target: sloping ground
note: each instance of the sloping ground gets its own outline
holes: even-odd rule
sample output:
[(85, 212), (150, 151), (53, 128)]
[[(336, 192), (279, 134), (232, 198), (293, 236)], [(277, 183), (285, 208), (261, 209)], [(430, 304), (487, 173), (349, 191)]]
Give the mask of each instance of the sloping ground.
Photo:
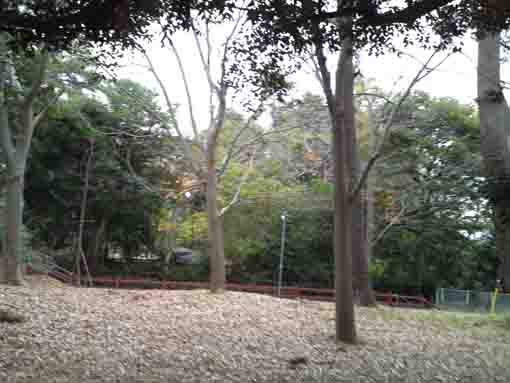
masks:
[(37, 280), (28, 287), (0, 286), (0, 303), (15, 305), (28, 319), (22, 323), (0, 323), (0, 383), (107, 382), (169, 382), (485, 382), (510, 382), (510, 333), (490, 327), (479, 321), (460, 326), (453, 321), (436, 318), (416, 311), (383, 308), (373, 309), (358, 309), (357, 315), (361, 344), (357, 346), (339, 346), (334, 343), (333, 305), (329, 303), (283, 300), (261, 295), (229, 292), (222, 295), (212, 295), (202, 290), (186, 291), (83, 289)]

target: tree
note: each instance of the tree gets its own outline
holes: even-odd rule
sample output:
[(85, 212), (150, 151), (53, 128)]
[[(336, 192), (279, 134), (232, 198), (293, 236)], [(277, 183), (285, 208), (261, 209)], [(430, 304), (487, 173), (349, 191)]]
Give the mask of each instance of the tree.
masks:
[(510, 173), (510, 149), (508, 144), (510, 137), (508, 130), (510, 122), (510, 111), (501, 86), (500, 63), (500, 34), (491, 31), (485, 32), (481, 31), (478, 44), (478, 100), (480, 112), (481, 142), (481, 150), (484, 161), (484, 168), (488, 183), (489, 198), (493, 209), (493, 218), (495, 229), (496, 248), (500, 264), (498, 279), (502, 280), (504, 289), (510, 291), (510, 205), (508, 197)]
[[(257, 43), (251, 47), (251, 51), (265, 51), (278, 62), (290, 52), (301, 55), (306, 48), (313, 45), (317, 40), (334, 50), (342, 49), (340, 64), (352, 70), (352, 56), (356, 50), (364, 47), (375, 53), (380, 53), (387, 49), (393, 49), (394, 37), (397, 32), (401, 34), (406, 45), (415, 42), (424, 46), (434, 46), (445, 47), (452, 42), (454, 38), (463, 35), (476, 22), (487, 23), (487, 19), (480, 16), (479, 2), (442, 0), (407, 2), (401, 6), (391, 6), (390, 1), (372, 2), (360, 2), (337, 0), (335, 9), (331, 11), (332, 3), (308, 1), (297, 4), (283, 1), (256, 2), (250, 14), (252, 22), (257, 26), (255, 34)], [(347, 235), (339, 233), (351, 229), (351, 224), (338, 216), (335, 221), (340, 227), (335, 243), (335, 256), (338, 267), (338, 273), (337, 318), (337, 340), (355, 342), (354, 324), (352, 318), (352, 299), (343, 289), (346, 280), (350, 280), (351, 270), (341, 266), (350, 266), (350, 262), (345, 258), (352, 258), (351, 249), (343, 245)], [(352, 137), (353, 127), (349, 119), (354, 114), (347, 109), (354, 105), (351, 101), (352, 94), (341, 93), (347, 100), (340, 100), (340, 90), (353, 89), (354, 73), (348, 73), (339, 66), (336, 79), (337, 92), (335, 105), (342, 109), (334, 111), (336, 119), (332, 129), (340, 130), (336, 137), (336, 151), (350, 150), (344, 143)], [(346, 187), (339, 184), (352, 180), (352, 175), (336, 163), (335, 198), (338, 207), (346, 205)], [(362, 171), (356, 192), (364, 184), (368, 171)], [(256, 67), (262, 55), (255, 54), (250, 62)], [(335, 153), (335, 160), (348, 159), (348, 154)], [(350, 214), (351, 209), (341, 211), (337, 209), (336, 215)], [(377, 157), (373, 159), (365, 169), (370, 170)], [(436, 34), (440, 36), (440, 41), (434, 42), (432, 38)], [(425, 29), (425, 24), (432, 28)], [(347, 135), (341, 139), (341, 134)]]
[[(45, 116), (48, 106), (43, 106), (39, 111), (35, 112), (36, 102), (45, 81), (49, 57), (49, 53), (45, 50), (35, 52), (34, 61), (34, 69), (29, 84), (25, 89), (21, 88), (14, 63), (16, 58), (9, 54), (7, 35), (0, 35), (0, 47), (2, 66), (0, 70), (0, 113), (1, 117), (0, 130), (0, 142), (6, 159), (8, 184), (7, 189), (7, 202), (5, 214), (5, 224), (6, 230), (3, 253), (0, 263), (0, 281), (21, 284), (23, 279), (22, 275), (21, 242), (21, 230), (23, 211), (23, 183), (32, 136), (35, 128)], [(9, 115), (15, 108), (19, 110), (19, 115), (13, 118)], [(54, 96), (57, 100), (62, 91), (56, 91)], [(16, 106), (12, 107), (13, 102)]]
[[(218, 160), (218, 152), (227, 114), (228, 93), (237, 91), (243, 87), (236, 79), (237, 63), (231, 60), (229, 53), (238, 35), (245, 33), (246, 23), (246, 10), (238, 10), (231, 17), (231, 29), (222, 45), (218, 64), (219, 73), (215, 74), (211, 56), (213, 47), (210, 38), (210, 30), (215, 20), (206, 18), (204, 24), (191, 23), (191, 28), (209, 90), (209, 121), (204, 140), (202, 140), (202, 132), (197, 125), (192, 103), (192, 97), (181, 59), (178, 51), (170, 38), (166, 39), (176, 58), (185, 88), (191, 126), (193, 130), (192, 144), (199, 152), (198, 159), (194, 156), (187, 140), (182, 133), (176, 121), (172, 123), (186, 151), (186, 157), (194, 169), (195, 177), (206, 187), (210, 272), (210, 288), (212, 292), (220, 292), (225, 289), (226, 277), (226, 265), (223, 238), (223, 217), (239, 200), (241, 188), (251, 168), (262, 140), (263, 133), (254, 137), (239, 149), (240, 140), (245, 132), (253, 126), (253, 122), (258, 118), (266, 101), (273, 92), (272, 88), (265, 83), (267, 75), (253, 82), (258, 91), (256, 101), (249, 104), (251, 114), (235, 134), (221, 164)], [(218, 204), (218, 181), (227, 168), (235, 152), (244, 151), (250, 154), (249, 166), (246, 173), (239, 180), (237, 190), (230, 201), (220, 208)], [(170, 100), (166, 89), (147, 54), (143, 52), (150, 71), (154, 76), (164, 97), (168, 111), (172, 112), (174, 108)], [(205, 170), (201, 165), (205, 161)], [(203, 36), (204, 43), (200, 41)]]
[[(41, 95), (46, 89), (47, 69), (51, 53), (70, 51), (79, 46), (88, 48), (109, 45), (111, 49), (101, 50), (99, 52), (110, 52), (118, 55), (118, 48), (135, 47), (138, 39), (151, 36), (147, 28), (153, 22), (160, 21), (164, 11), (167, 30), (189, 26), (191, 6), (197, 6), (200, 11), (217, 9), (219, 4), (191, 4), (187, 2), (152, 1), (149, 3), (137, 1), (104, 2), (94, 0), (78, 2), (44, 0), (40, 2), (26, 1), (8, 1), (1, 4), (0, 53), (2, 61), (0, 76), (0, 111), (1, 117), (0, 138), (8, 169), (7, 176), (9, 181), (6, 211), (7, 231), (0, 269), (0, 280), (18, 284), (22, 283), (22, 274), (20, 254), (20, 231), (22, 220), (23, 202), (22, 198), (24, 175), (32, 137), (35, 128), (45, 116), (49, 104), (38, 105)], [(32, 54), (36, 70), (27, 78), (29, 82), (20, 84), (17, 79), (15, 58), (21, 54)], [(21, 113), (12, 119), (6, 103), (17, 102)], [(14, 133), (13, 120), (19, 125), (19, 132)], [(60, 87), (56, 94), (62, 92)]]
[[(126, 80), (119, 80), (115, 82), (102, 82), (94, 87), (95, 92), (101, 91), (105, 97), (100, 101), (85, 93), (75, 92), (66, 100), (62, 100), (50, 108), (47, 119), (35, 133), (30, 164), (27, 170), (25, 195), (30, 228), (35, 238), (53, 252), (64, 253), (73, 253), (79, 231), (83, 229), (83, 249), (91, 272), (95, 274), (106, 272), (105, 261), (108, 257), (108, 248), (118, 252), (129, 268), (133, 257), (149, 252), (163, 260), (165, 254), (158, 241), (157, 226), (174, 202), (177, 178), (175, 172), (185, 168), (178, 158), (180, 154), (173, 138), (161, 127), (159, 119), (155, 119), (143, 109), (142, 105), (151, 107), (152, 113), (159, 113), (154, 94), (140, 85)], [(88, 173), (89, 177), (86, 210), (82, 205), (82, 192)], [(62, 266), (72, 266), (67, 257), (61, 257)], [(90, 141), (94, 142), (94, 156), (89, 157)], [(86, 212), (87, 220), (80, 219), (80, 215)]]
[(378, 176), (374, 191), (377, 219), (375, 223), (377, 228), (374, 267), (378, 269), (377, 286), (391, 289), (398, 289), (412, 293), (432, 296), (436, 287), (444, 286), (489, 287), (493, 285), (487, 279), (488, 272), (479, 273), (479, 268), (492, 270), (492, 257), (485, 259), (476, 252), (485, 243), (489, 244), (490, 222), (489, 208), (484, 192), (485, 180), (481, 177), (480, 134), (476, 109), (449, 99), (435, 99), (421, 92), (414, 92), (404, 104), (387, 141), (385, 153), (377, 167)]

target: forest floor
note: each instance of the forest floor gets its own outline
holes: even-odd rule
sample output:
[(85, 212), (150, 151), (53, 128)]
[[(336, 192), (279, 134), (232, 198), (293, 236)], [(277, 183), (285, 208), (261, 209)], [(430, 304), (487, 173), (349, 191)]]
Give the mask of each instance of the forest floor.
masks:
[[(370, 309), (358, 308), (356, 313), (360, 344), (353, 346), (334, 343), (334, 306), (330, 303), (280, 299), (256, 294), (227, 292), (221, 295), (213, 295), (204, 290), (184, 291), (92, 289), (70, 287), (51, 280), (32, 278), (27, 287), (0, 286), (0, 313), (4, 311), (4, 321), (0, 320), (0, 383), (115, 382), (129, 383), (240, 382), (321, 382), (510, 382), (510, 331), (508, 321), (479, 316), (381, 307)], [(5, 308), (23, 315), (26, 319), (5, 316)]]

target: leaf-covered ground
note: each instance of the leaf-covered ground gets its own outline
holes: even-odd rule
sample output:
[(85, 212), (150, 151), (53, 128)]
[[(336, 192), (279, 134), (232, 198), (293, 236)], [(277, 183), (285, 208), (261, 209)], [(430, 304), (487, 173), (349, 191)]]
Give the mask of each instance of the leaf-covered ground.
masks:
[(206, 291), (185, 291), (80, 289), (41, 279), (33, 280), (28, 287), (0, 286), (0, 309), (7, 308), (25, 316), (26, 321), (0, 321), (0, 383), (101, 382), (243, 382), (510, 382), (510, 330), (505, 329), (505, 322), (492, 321), (482, 317), (458, 317), (451, 314), (382, 308), (357, 310), (357, 321), (361, 343), (355, 346), (337, 345), (334, 341), (333, 305), (329, 303), (283, 300), (261, 295), (229, 292), (222, 295), (212, 295)]

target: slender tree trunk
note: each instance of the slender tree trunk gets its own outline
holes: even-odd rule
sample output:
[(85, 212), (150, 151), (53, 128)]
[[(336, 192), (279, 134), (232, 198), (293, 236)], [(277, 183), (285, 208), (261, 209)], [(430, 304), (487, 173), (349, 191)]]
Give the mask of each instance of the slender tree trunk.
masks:
[(493, 209), (493, 218), (496, 234), (496, 247), (500, 262), (500, 276), (503, 280), (503, 286), (505, 290), (510, 291), (510, 136), (509, 132), (510, 126), (510, 111), (502, 90), (500, 76), (500, 34), (491, 34), (487, 33), (479, 39), (478, 50), (478, 97), (480, 116), (481, 142), (481, 150), (484, 163), (484, 168), (488, 184), (490, 201)]
[[(375, 166), (367, 177), (366, 185), (365, 212), (365, 225), (366, 241), (367, 245), (365, 249), (366, 253), (366, 258), (369, 265), (371, 260), (373, 252), (373, 245), (375, 229), (375, 208), (374, 210), (375, 196), (374, 192), (377, 184), (377, 170)], [(375, 153), (377, 149), (376, 143), (377, 139), (375, 126), (373, 106), (371, 102), (369, 102), (368, 107), (368, 148), (369, 153)]]
[[(364, 217), (364, 212), (363, 193), (359, 193), (352, 198), (352, 230), (351, 234), (353, 265), (353, 288), (356, 299), (359, 304), (365, 306), (371, 306), (375, 305), (375, 297), (371, 288), (369, 274), (369, 263), (367, 257), (367, 248), (369, 245), (366, 241), (366, 227)], [(348, 162), (351, 174), (351, 182), (350, 193), (354, 190), (359, 181), (361, 170), (361, 165), (356, 131), (355, 127), (348, 129)]]
[(222, 219), (220, 216), (217, 201), (217, 184), (216, 161), (216, 152), (219, 135), (224, 124), (226, 108), (226, 92), (223, 88), (219, 92), (218, 98), (219, 98), (218, 112), (215, 123), (209, 133), (207, 144), (207, 189), (206, 193), (208, 224), (209, 248), (210, 272), (210, 288), (211, 292), (221, 292), (225, 289), (226, 279), (226, 265), (224, 252)]
[(78, 234), (77, 245), (77, 268), (78, 267), (81, 259), (88, 277), (89, 285), (92, 285), (92, 280), (84, 250), (83, 241), (84, 232), (86, 216), (86, 212), (88, 201), (89, 184), (90, 174), (94, 152), (94, 139), (91, 139), (90, 142), (89, 151), (85, 167), (85, 174), (84, 183), (82, 191), (82, 198), (80, 212), (80, 218)]
[(210, 276), (210, 288), (212, 292), (220, 292), (225, 289), (226, 278), (225, 261), (222, 236), (222, 220), (218, 213), (217, 196), (217, 182), (216, 169), (213, 162), (212, 166), (208, 166), (208, 174), (207, 191), (206, 195), (207, 203), (208, 230), (209, 242)]
[[(374, 217), (375, 219), (374, 201), (374, 193), (376, 182), (376, 167), (374, 167), (368, 176), (365, 186), (365, 193), (363, 215), (364, 213), (364, 226), (365, 242), (366, 244), (364, 249), (365, 253), (366, 267), (367, 273), (369, 276), (369, 267), (373, 253), (373, 245), (375, 228)], [(369, 103), (368, 110), (368, 148), (369, 153), (373, 153), (377, 150), (376, 145), (376, 130), (374, 125), (372, 105), (373, 104)], [(371, 281), (369, 280), (370, 295), (365, 302), (369, 306), (373, 306), (377, 304), (375, 295), (372, 289)]]
[[(356, 343), (356, 333), (352, 283), (352, 259), (351, 240), (352, 228), (351, 224), (352, 216), (352, 206), (349, 200), (349, 188), (350, 178), (349, 174), (347, 145), (349, 145), (349, 130), (354, 128), (354, 102), (353, 98), (354, 84), (353, 61), (353, 50), (352, 37), (348, 35), (347, 37), (343, 37), (342, 48), (336, 75), (336, 95), (335, 122), (333, 126), (333, 150), (335, 182), (334, 203), (335, 207), (334, 218), (334, 241), (335, 271), (336, 309), (336, 340), (349, 343)], [(342, 22), (343, 31), (352, 32), (352, 18), (345, 18)]]
[[(370, 278), (369, 269), (372, 248), (371, 247), (373, 224), (373, 174), (375, 170), (373, 168), (363, 188), (364, 193), (360, 192), (355, 198), (354, 203), (354, 215), (353, 219), (359, 220), (359, 227), (354, 230), (353, 235), (353, 241), (358, 240), (361, 244), (353, 248), (360, 253), (353, 255), (357, 261), (357, 278), (358, 286), (359, 304), (363, 306), (375, 306), (376, 302), (375, 295), (372, 289)], [(361, 171), (361, 163), (358, 150), (359, 146), (355, 133), (352, 137), (352, 144), (355, 149), (354, 157), (352, 161), (356, 164), (353, 169), (356, 171), (356, 184), (358, 183)], [(373, 132), (369, 132), (369, 153), (375, 153), (375, 138)], [(372, 123), (369, 109), (369, 125)]]
[(88, 264), (90, 269), (91, 273), (97, 273), (104, 264), (104, 250), (105, 248), (104, 243), (106, 231), (107, 223), (108, 221), (106, 217), (102, 217), (100, 224), (95, 231), (91, 240), (91, 246), (88, 246), (87, 255)]

